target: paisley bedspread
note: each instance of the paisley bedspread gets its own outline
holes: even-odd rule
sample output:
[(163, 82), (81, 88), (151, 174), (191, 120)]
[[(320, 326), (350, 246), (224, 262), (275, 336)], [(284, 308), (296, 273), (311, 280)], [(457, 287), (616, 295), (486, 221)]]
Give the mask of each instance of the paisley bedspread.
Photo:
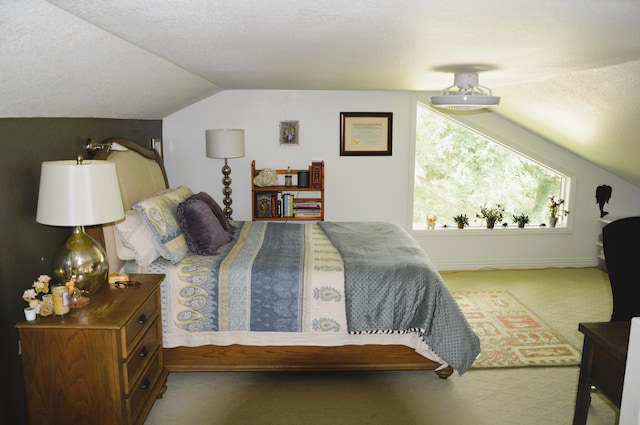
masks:
[[(428, 351), (463, 373), (469, 368), (479, 351), (479, 342), (424, 252), (406, 231), (382, 226), (378, 223), (363, 223), (348, 230), (350, 223), (329, 224), (262, 222), (235, 222), (237, 229), (233, 241), (223, 246), (215, 256), (201, 256), (190, 253), (177, 265), (173, 266), (167, 260), (159, 259), (142, 272), (167, 274), (161, 288), (164, 347), (206, 345), (215, 337), (215, 344), (244, 343), (248, 345), (266, 345), (280, 336), (311, 339), (319, 345), (328, 345), (328, 341), (359, 333), (397, 333), (409, 335), (417, 342), (416, 351)], [(133, 268), (124, 268), (127, 272), (143, 271)]]
[[(339, 253), (316, 224), (302, 224), (267, 222), (238, 222), (234, 240), (220, 249), (220, 254), (213, 256), (201, 256), (190, 253), (176, 266), (161, 258), (155, 261), (146, 272), (167, 274), (168, 285), (163, 285), (163, 327), (165, 346), (179, 345), (185, 331), (191, 333), (221, 331), (296, 332), (346, 332), (343, 265)], [(176, 343), (171, 342), (175, 335)]]

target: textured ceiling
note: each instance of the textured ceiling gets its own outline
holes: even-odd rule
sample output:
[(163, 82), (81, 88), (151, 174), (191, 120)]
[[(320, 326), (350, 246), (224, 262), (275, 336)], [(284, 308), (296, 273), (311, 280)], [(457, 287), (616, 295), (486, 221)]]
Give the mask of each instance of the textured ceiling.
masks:
[(160, 118), (225, 89), (417, 90), (438, 90), (452, 84), (454, 70), (476, 70), (481, 83), (503, 99), (494, 111), (640, 186), (640, 141), (640, 2), (633, 0), (540, 0), (527, 2), (508, 0), (363, 0), (267, 1), (245, 0), (0, 0), (0, 117), (73, 117)]

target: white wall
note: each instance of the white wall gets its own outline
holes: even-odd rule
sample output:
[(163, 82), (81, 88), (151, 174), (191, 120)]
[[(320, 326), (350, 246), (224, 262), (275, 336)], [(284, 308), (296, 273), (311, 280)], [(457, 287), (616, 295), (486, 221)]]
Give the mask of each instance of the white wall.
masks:
[[(225, 91), (188, 107), (164, 119), (163, 132), (166, 169), (172, 186), (187, 185), (195, 191), (205, 191), (221, 202), (223, 160), (205, 158), (205, 130), (211, 128), (245, 128), (246, 157), (231, 160), (234, 220), (250, 220), (250, 162), (255, 159), (258, 168), (306, 168), (313, 157), (325, 160), (325, 219), (333, 221), (378, 220), (391, 221), (410, 229), (410, 218), (413, 160), (411, 156), (413, 104), (411, 92), (331, 91)], [(631, 185), (571, 153), (509, 122), (491, 111), (465, 118), (466, 124), (481, 127), (496, 139), (525, 149), (533, 158), (550, 160), (574, 176), (576, 193), (570, 206), (572, 225), (571, 230), (533, 230), (501, 232), (502, 229), (473, 231), (465, 230), (430, 231), (412, 232), (439, 269), (450, 269), (569, 267), (593, 266), (597, 264), (595, 243), (599, 229), (599, 209), (595, 202), (595, 188), (606, 183), (613, 187), (613, 196), (606, 209), (616, 216), (640, 214), (640, 188)], [(339, 112), (393, 112), (393, 156), (340, 157), (339, 152)], [(300, 146), (280, 146), (278, 139), (279, 121), (299, 120)]]

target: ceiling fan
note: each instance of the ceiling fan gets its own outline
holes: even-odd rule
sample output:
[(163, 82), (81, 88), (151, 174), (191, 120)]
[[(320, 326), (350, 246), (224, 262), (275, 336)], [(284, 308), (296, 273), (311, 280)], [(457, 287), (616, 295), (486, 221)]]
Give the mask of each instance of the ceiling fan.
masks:
[(456, 73), (454, 79), (454, 85), (448, 87), (442, 90), (440, 96), (431, 96), (431, 102), (434, 107), (449, 109), (464, 111), (479, 109), (498, 105), (500, 100), (499, 96), (493, 96), (490, 88), (478, 85), (478, 73)]

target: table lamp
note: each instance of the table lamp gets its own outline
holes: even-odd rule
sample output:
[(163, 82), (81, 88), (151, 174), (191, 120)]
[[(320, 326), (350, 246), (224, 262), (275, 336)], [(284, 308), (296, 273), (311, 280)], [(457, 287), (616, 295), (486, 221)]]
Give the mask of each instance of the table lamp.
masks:
[(225, 162), (222, 171), (223, 177), (222, 182), (224, 186), (223, 191), (224, 198), (223, 202), (225, 206), (223, 210), (226, 217), (230, 220), (233, 211), (231, 207), (232, 201), (231, 196), (231, 179), (230, 177), (231, 169), (226, 161), (230, 158), (235, 158), (244, 157), (245, 153), (244, 138), (244, 130), (240, 129), (211, 129), (206, 131), (206, 155), (210, 158), (224, 158)]
[(78, 156), (78, 160), (42, 162), (36, 221), (42, 224), (56, 226), (69, 226), (74, 228), (72, 234), (52, 257), (52, 274), (55, 282), (66, 283), (74, 276), (76, 280), (75, 287), (84, 295), (91, 295), (97, 292), (108, 279), (108, 263), (105, 251), (99, 243), (85, 233), (84, 226), (102, 224), (114, 222), (124, 217), (121, 195), (115, 165), (108, 161), (86, 160)]

